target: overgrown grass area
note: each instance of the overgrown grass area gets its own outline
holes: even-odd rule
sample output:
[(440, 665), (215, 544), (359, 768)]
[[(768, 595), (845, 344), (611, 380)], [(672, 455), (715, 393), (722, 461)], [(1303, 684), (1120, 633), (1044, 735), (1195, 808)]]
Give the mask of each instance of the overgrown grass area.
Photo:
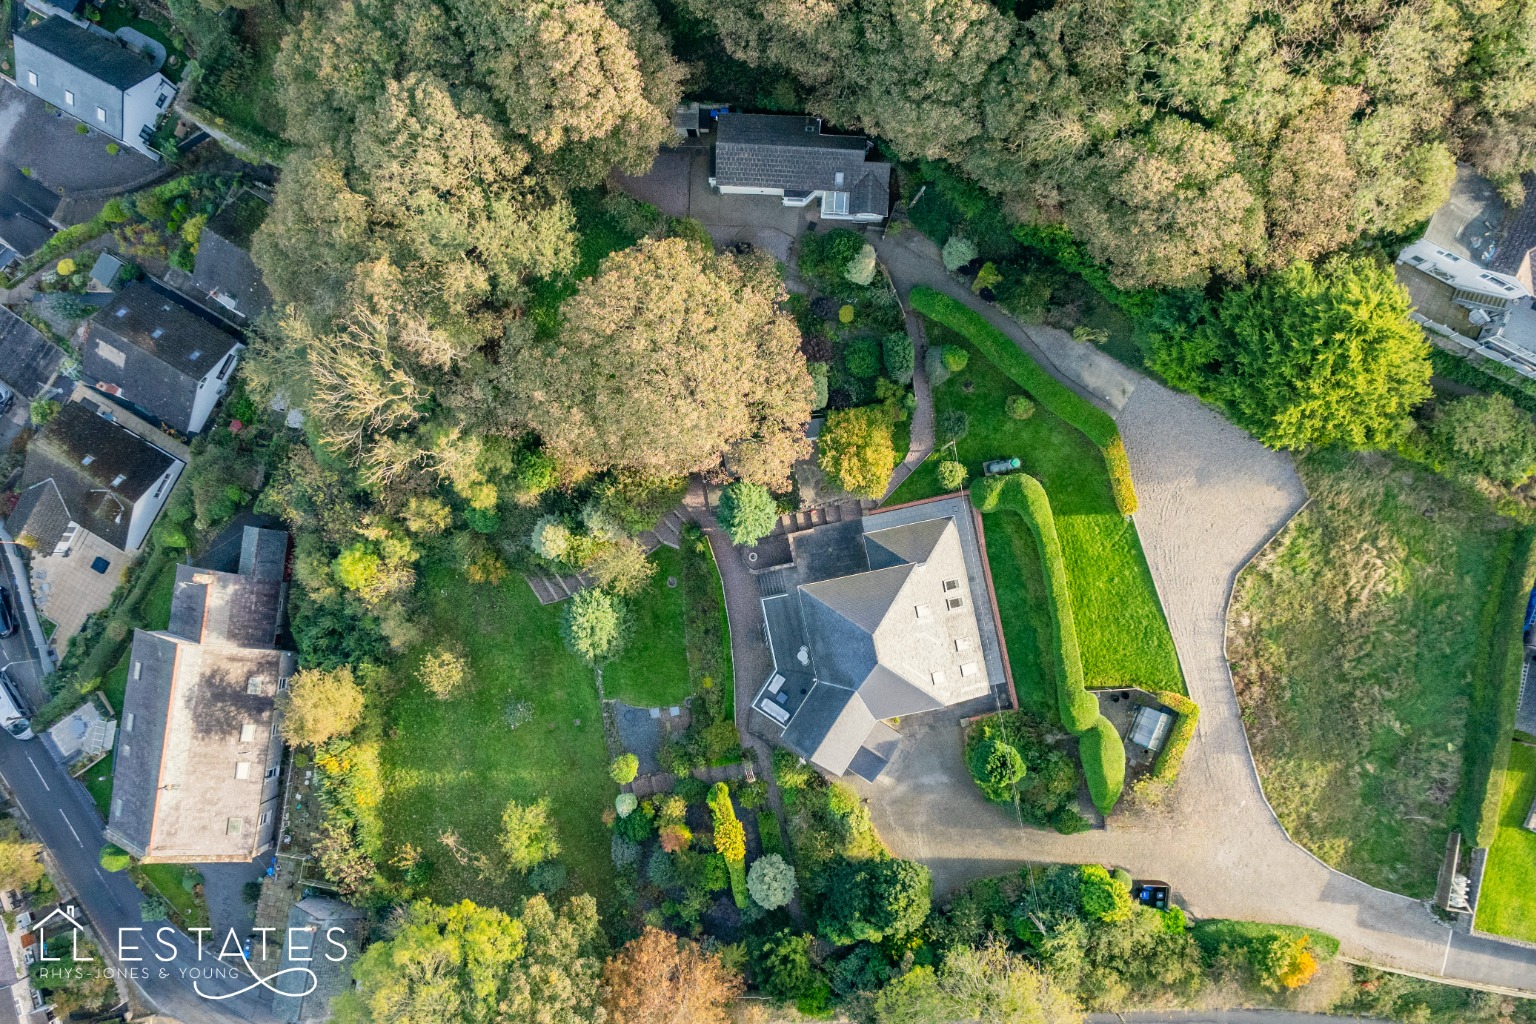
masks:
[(1525, 829), (1524, 823), (1536, 798), (1536, 746), (1517, 742), (1512, 745), (1504, 776), (1498, 827), (1485, 869), (1477, 906), (1476, 925), (1481, 930), (1536, 943), (1536, 833)]
[(685, 526), (681, 542), (681, 587), (686, 610), (687, 653), (689, 673), (695, 687), (713, 686), (721, 688), (723, 699), (723, 719), (734, 721), (734, 674), (731, 643), (722, 582), (710, 545), (701, 534), (695, 535), (693, 525)]
[(651, 557), (657, 568), (645, 590), (627, 601), (633, 620), (633, 636), (622, 656), (603, 668), (605, 696), (638, 707), (651, 707), (679, 704), (693, 692), (688, 663), (684, 597), (681, 583), (682, 557), (679, 551), (664, 546), (657, 549)]
[(637, 243), (639, 236), (605, 207), (601, 190), (587, 190), (572, 195), (572, 205), (576, 216), (577, 262), (572, 271), (559, 277), (537, 280), (532, 286), (527, 310), (542, 334), (553, 335), (559, 324), (561, 304), (575, 293), (581, 281), (594, 275), (603, 259), (613, 252), (631, 247)]
[[(436, 868), (422, 894), (444, 903), (466, 898), (512, 910), (529, 891), (520, 877), (508, 872), (481, 873), (472, 862), (460, 863), (443, 840), (450, 836), (464, 850), (502, 864), (498, 841), (502, 812), (509, 801), (531, 802), (548, 797), (562, 849), (558, 859), (570, 869), (572, 889), (604, 895), (612, 879), (608, 831), (600, 818), (614, 796), (592, 669), (565, 648), (560, 637), (561, 605), (540, 606), (521, 575), (496, 586), (469, 586), (452, 564), (424, 565), (418, 586), (426, 635), (464, 650), (474, 682), (465, 694), (440, 702), (414, 682), (405, 683), (390, 703), (382, 747), (384, 845), (389, 856), (409, 842), (430, 858)], [(511, 728), (507, 712), (519, 702), (527, 702), (532, 716)]]
[(1485, 498), (1384, 456), (1322, 452), (1298, 463), (1312, 502), (1238, 581), (1229, 628), (1229, 656), (1249, 735), (1268, 799), (1292, 837), (1329, 864), (1374, 885), (1419, 898), (1432, 894), (1447, 835), (1480, 807), (1487, 771), (1481, 736), (1495, 727), (1500, 688), (1476, 677), (1502, 659), (1493, 656), (1506, 598), (1505, 576), (1522, 540), (1513, 523), (1494, 515)]
[[(1177, 654), (1133, 523), (1117, 510), (1103, 456), (1093, 441), (1041, 405), (1025, 420), (1010, 419), (1005, 409), (1006, 399), (1026, 392), (958, 334), (930, 320), (927, 331), (930, 345), (958, 344), (970, 353), (968, 366), (933, 390), (936, 416), (953, 409), (967, 414), (969, 429), (954, 450), (973, 478), (980, 477), (984, 460), (1016, 455), (1024, 471), (1040, 480), (1049, 497), (1061, 542), (1088, 687), (1132, 686), (1186, 692)], [(1027, 673), (1035, 643), (1026, 633), (1018, 640), (1012, 634), (1033, 629), (1028, 623), (1016, 627), (1006, 610), (1018, 610), (1027, 600), (991, 548), (1006, 540), (1006, 557), (1018, 562), (1018, 552), (1033, 543), (1022, 523), (1008, 523), (999, 530), (992, 523), (1018, 517), (990, 517), (987, 526), (989, 547), (1010, 656), (1016, 673)], [(937, 464), (955, 455), (943, 447), (913, 473), (891, 498), (893, 504), (930, 497), (945, 492), (937, 480)]]
[(105, 757), (89, 768), (79, 777), (104, 820), (109, 816), (116, 751), (108, 753)]

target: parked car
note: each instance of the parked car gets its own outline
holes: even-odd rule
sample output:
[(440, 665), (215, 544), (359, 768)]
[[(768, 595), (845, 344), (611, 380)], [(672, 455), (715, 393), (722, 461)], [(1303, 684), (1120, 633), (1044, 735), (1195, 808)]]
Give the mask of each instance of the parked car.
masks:
[(18, 617), (15, 604), (9, 590), (0, 586), (0, 638), (7, 638), (12, 636), (18, 631)]
[(0, 725), (15, 738), (19, 740), (28, 740), (34, 737), (27, 715), (28, 708), (13, 680), (6, 671), (0, 668)]
[(15, 395), (6, 385), (0, 382), (0, 416), (10, 411), (14, 403)]

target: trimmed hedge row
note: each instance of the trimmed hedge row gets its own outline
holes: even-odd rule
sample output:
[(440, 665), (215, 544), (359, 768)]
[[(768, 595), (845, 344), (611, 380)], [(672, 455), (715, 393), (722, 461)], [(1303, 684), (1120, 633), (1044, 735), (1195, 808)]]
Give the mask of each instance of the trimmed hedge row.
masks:
[(1151, 773), (1153, 778), (1171, 785), (1177, 779), (1184, 755), (1195, 731), (1199, 716), (1199, 706), (1187, 696), (1169, 691), (1154, 691), (1153, 695), (1164, 705), (1176, 712), (1177, 717), (1166, 742), (1156, 758)]
[(972, 504), (984, 514), (1005, 508), (1020, 514), (1035, 539), (1044, 571), (1045, 587), (1055, 633), (1054, 645), (1058, 709), (1063, 725), (1080, 739), (1080, 755), (1094, 802), (1102, 814), (1109, 814), (1123, 791), (1125, 771), (1124, 746), (1118, 734), (1100, 712), (1096, 696), (1086, 688), (1067, 576), (1048, 496), (1039, 481), (1027, 474), (1019, 473), (977, 480), (970, 489)]
[(1047, 409), (1079, 430), (1099, 447), (1104, 457), (1116, 507), (1126, 516), (1137, 511), (1138, 502), (1125, 450), (1114, 420), (1106, 413), (1055, 379), (982, 315), (954, 299), (926, 286), (916, 286), (909, 293), (911, 308), (962, 335)]
[(1465, 794), (1460, 826), (1476, 847), (1489, 847), (1497, 831), (1506, 769), (1515, 728), (1524, 653), (1523, 628), (1527, 600), (1536, 579), (1536, 532), (1526, 528), (1513, 539), (1498, 598), (1490, 601), (1480, 626), (1474, 670), (1471, 714), (1464, 756)]

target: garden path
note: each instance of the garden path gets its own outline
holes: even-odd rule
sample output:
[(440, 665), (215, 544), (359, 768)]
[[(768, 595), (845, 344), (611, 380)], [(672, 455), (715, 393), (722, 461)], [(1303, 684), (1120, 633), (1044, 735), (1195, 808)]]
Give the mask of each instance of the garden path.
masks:
[(904, 315), (906, 328), (914, 346), (914, 367), (912, 385), (915, 398), (915, 407), (911, 415), (909, 449), (902, 463), (896, 467), (883, 498), (888, 499), (899, 487), (932, 453), (935, 441), (933, 404), (925, 363), (927, 346), (926, 335), (921, 318), (912, 311), (898, 292)]
[(1226, 612), (1233, 584), (1240, 569), (1300, 508), (1307, 498), (1289, 457), (1269, 450), (1192, 397), (1172, 391), (1056, 331), (1018, 325), (945, 272), (930, 242), (912, 243), (909, 232), (880, 242), (881, 255), (903, 294), (916, 284), (926, 284), (974, 307), (1066, 383), (1110, 409), (1119, 423), (1141, 501), (1135, 522), (1175, 640), (1191, 694), (1203, 710), (1177, 789), (1161, 811), (1118, 813), (1105, 828), (1070, 837), (1017, 826), (1003, 810), (982, 800), (964, 768), (957, 717), (940, 712), (904, 723), (902, 748), (880, 782), (862, 787), (881, 835), (898, 855), (924, 861), (933, 871), (938, 892), (1028, 861), (1105, 862), (1128, 868), (1136, 877), (1165, 879), (1196, 916), (1241, 918), (1316, 927), (1340, 938), (1345, 956), (1427, 977), (1536, 995), (1536, 950), (1453, 932), (1419, 902), (1369, 886), (1331, 869), (1291, 842), (1265, 798), (1251, 758), (1225, 655)]

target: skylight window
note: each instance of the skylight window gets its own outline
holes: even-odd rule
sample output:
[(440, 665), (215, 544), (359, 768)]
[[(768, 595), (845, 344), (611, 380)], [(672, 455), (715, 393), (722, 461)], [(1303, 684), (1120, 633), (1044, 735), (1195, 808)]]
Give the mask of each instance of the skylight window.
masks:
[(965, 603), (963, 598), (959, 597), (946, 598), (946, 606), (949, 611), (953, 612), (964, 608)]
[(121, 485), (126, 480), (126, 476), (122, 474), (118, 474), (113, 478), (111, 486), (116, 487)]
[(958, 590), (960, 587), (960, 579), (949, 579), (944, 581), (943, 582), (943, 589), (946, 593)]
[(194, 349), (188, 356), (189, 361), (196, 361), (202, 354), (202, 349)]
[(84, 466), (90, 466), (95, 460), (94, 455), (88, 454), (81, 459), (81, 464)]
[(977, 675), (979, 670), (977, 663), (973, 662), (963, 663), (960, 669), (962, 677), (971, 677)]
[(155, 339), (161, 338), (165, 333), (163, 327), (155, 327), (151, 332), (151, 337)]
[(125, 306), (115, 310), (114, 317), (118, 318), (122, 318), (126, 316), (128, 311)]

